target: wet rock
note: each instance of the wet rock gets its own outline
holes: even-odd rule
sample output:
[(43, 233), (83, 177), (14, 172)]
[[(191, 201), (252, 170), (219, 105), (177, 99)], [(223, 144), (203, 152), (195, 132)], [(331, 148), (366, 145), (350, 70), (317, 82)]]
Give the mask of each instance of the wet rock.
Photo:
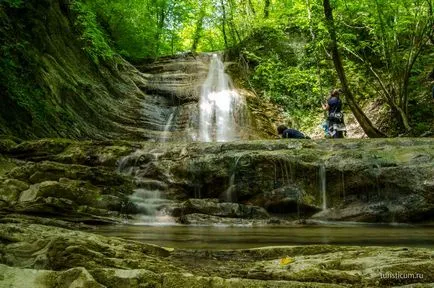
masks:
[(0, 183), (0, 200), (2, 200), (8, 203), (13, 203), (17, 201), (19, 197), (21, 192), (29, 188), (28, 184), (22, 181), (15, 179), (7, 179)]
[(11, 148), (15, 146), (16, 146), (16, 144), (13, 140), (9, 139), (0, 139), (0, 154), (4, 154), (8, 153)]
[(77, 180), (88, 181), (96, 185), (100, 185), (104, 184), (108, 186), (113, 186), (125, 184), (127, 179), (115, 171), (114, 168), (98, 167), (92, 167), (81, 165), (68, 165), (66, 164), (48, 161), (37, 163), (29, 162), (24, 165), (17, 167), (7, 174), (12, 178), (19, 179), (23, 181), (28, 181), (32, 183), (37, 183), (45, 181), (59, 181), (60, 178), (67, 178)]
[[(196, 213), (184, 215), (178, 218), (177, 222), (182, 224), (195, 225), (215, 225), (236, 226), (250, 226), (258, 223), (252, 219), (233, 218), (227, 217), (222, 217), (204, 214)], [(265, 222), (260, 222), (261, 224), (265, 224)]]
[(260, 207), (235, 203), (228, 203), (226, 202), (220, 203), (218, 199), (190, 199), (185, 202), (178, 208), (173, 211), (173, 216), (178, 217), (184, 215), (192, 214), (196, 213), (203, 214), (220, 217), (240, 218), (255, 219), (264, 219), (269, 218), (268, 213), (264, 209)]
[[(184, 188), (193, 191), (199, 190), (202, 197), (220, 197), (230, 188), (235, 202), (252, 203), (266, 208), (270, 212), (293, 214), (298, 210), (307, 217), (319, 211), (319, 207), (332, 208), (336, 210), (363, 205), (372, 208), (361, 210), (353, 214), (367, 212), (366, 217), (361, 216), (349, 217), (334, 217), (335, 220), (356, 219), (357, 221), (414, 222), (429, 221), (434, 215), (434, 190), (430, 179), (434, 178), (433, 158), (434, 152), (432, 142), (422, 139), (381, 139), (362, 141), (296, 141), (302, 149), (294, 150), (282, 145), (284, 141), (269, 141), (241, 142), (196, 146), (192, 145), (186, 149), (188, 154), (195, 156), (183, 159), (166, 167), (170, 172), (172, 181), (191, 188)], [(321, 187), (322, 180), (325, 184), (324, 194)], [(321, 166), (325, 172), (321, 176)]]
[(122, 269), (96, 269), (91, 271), (97, 281), (102, 284), (106, 287), (121, 288), (140, 287), (162, 287), (163, 277), (161, 274), (158, 274), (148, 270), (142, 269), (120, 270)]
[(322, 209), (314, 204), (314, 197), (308, 195), (294, 183), (294, 186), (285, 186), (257, 196), (249, 201), (258, 206), (264, 207), (269, 213), (276, 214), (287, 215), (299, 218), (308, 218)]
[(22, 192), (19, 199), (20, 202), (24, 202), (35, 201), (42, 198), (52, 197), (57, 198), (62, 198), (71, 200), (78, 204), (94, 204), (99, 196), (100, 192), (98, 188), (87, 183), (82, 181), (72, 180), (64, 178), (60, 178), (59, 182), (53, 181), (44, 181), (44, 182), (32, 185), (28, 190)]

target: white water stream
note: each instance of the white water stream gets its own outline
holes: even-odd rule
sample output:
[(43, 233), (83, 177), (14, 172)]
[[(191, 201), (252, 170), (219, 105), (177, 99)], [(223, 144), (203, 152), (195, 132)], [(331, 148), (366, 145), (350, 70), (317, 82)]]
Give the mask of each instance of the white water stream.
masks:
[(164, 128), (162, 140), (162, 142), (167, 142), (169, 140), (170, 136), (170, 132), (169, 132), (172, 126), (172, 123), (174, 118), (175, 112), (172, 112), (169, 117)]
[(207, 77), (202, 87), (199, 105), (200, 110), (199, 131), (199, 141), (208, 142), (214, 141), (223, 142), (235, 140), (238, 137), (237, 132), (237, 122), (239, 123), (242, 113), (238, 110), (243, 105), (242, 98), (232, 86), (230, 77), (224, 71), (224, 64), (219, 58), (217, 54), (213, 54), (211, 60)]

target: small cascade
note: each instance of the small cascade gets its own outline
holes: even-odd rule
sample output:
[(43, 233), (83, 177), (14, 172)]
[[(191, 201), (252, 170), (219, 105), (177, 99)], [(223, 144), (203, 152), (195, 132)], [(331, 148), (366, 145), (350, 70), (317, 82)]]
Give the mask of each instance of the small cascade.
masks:
[(143, 214), (146, 215), (154, 216), (157, 214), (158, 208), (161, 203), (161, 195), (160, 191), (156, 190), (140, 189), (136, 189), (133, 195), (130, 196), (130, 200), (137, 206), (138, 210), (138, 212)]
[(201, 187), (200, 185), (196, 185), (195, 187), (194, 185), (194, 198), (200, 199), (202, 198)]
[(346, 200), (346, 193), (345, 182), (345, 178), (344, 171), (341, 171), (341, 175), (342, 191), (342, 198), (344, 204)]
[(396, 215), (398, 212), (398, 206), (395, 201), (393, 193), (388, 189), (383, 189), (381, 186), (381, 167), (379, 164), (375, 163), (373, 168), (372, 170), (373, 174), (375, 177), (375, 188), (374, 197), (380, 199), (385, 199), (383, 200), (387, 208), (390, 215), (390, 218), (387, 220), (392, 224), (396, 224)]
[(130, 155), (125, 157), (119, 161), (118, 170), (121, 173), (135, 177), (134, 178), (134, 182), (136, 187), (133, 194), (129, 196), (129, 206), (133, 206), (130, 212), (134, 212), (135, 216), (133, 218), (132, 223), (137, 225), (144, 224), (156, 224), (160, 225), (165, 224), (173, 224), (174, 222), (172, 218), (164, 213), (164, 207), (172, 201), (162, 198), (168, 188), (166, 183), (146, 177), (146, 171), (161, 155), (161, 153), (151, 153), (140, 150), (138, 150)]
[(167, 142), (169, 140), (170, 136), (170, 131), (172, 126), (173, 118), (174, 120), (175, 111), (172, 111), (168, 119), (164, 128), (162, 139), (162, 142)]
[[(294, 169), (291, 163), (284, 159), (279, 159), (278, 163), (280, 168), (280, 174), (281, 186), (284, 190), (285, 196), (292, 199), (296, 202), (296, 207), (297, 219), (301, 219), (301, 205), (303, 193), (300, 189), (294, 189)], [(278, 170), (275, 165), (275, 175)], [(276, 174), (275, 179), (277, 178)]]
[(233, 193), (235, 189), (235, 170), (231, 175), (230, 177), (229, 184), (228, 188), (226, 189), (224, 197), (226, 202), (232, 202), (235, 200), (233, 196)]
[(240, 124), (242, 121), (244, 103), (242, 98), (232, 86), (230, 77), (224, 71), (224, 64), (219, 58), (217, 54), (213, 54), (210, 62), (208, 75), (202, 87), (199, 104), (199, 141), (208, 142), (214, 141), (223, 142), (235, 140), (240, 137), (238, 132)]
[(247, 153), (248, 154), (243, 154), (237, 157), (234, 164), (234, 167), (232, 168), (232, 172), (229, 178), (229, 182), (228, 187), (225, 191), (223, 197), (225, 201), (230, 202), (235, 202), (237, 201), (236, 188), (235, 180), (238, 167), (246, 167), (250, 165), (251, 165), (251, 156)]
[(327, 209), (327, 205), (326, 186), (326, 169), (324, 164), (321, 164), (319, 167), (320, 188), (320, 190), (322, 197), (322, 210), (326, 210)]

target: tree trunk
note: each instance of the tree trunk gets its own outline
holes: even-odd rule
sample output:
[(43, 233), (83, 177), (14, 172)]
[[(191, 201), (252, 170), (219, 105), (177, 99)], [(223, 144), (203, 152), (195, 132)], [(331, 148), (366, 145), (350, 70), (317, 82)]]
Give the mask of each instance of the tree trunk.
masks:
[(235, 4), (233, 0), (229, 0), (230, 16), (228, 22), (234, 46), (236, 43), (241, 41), (241, 38), (237, 30), (236, 26), (234, 22), (234, 11), (236, 11), (237, 10), (235, 6)]
[(226, 11), (225, 4), (223, 0), (220, 0), (220, 1), (222, 8), (222, 31), (224, 39), (225, 47), (227, 50), (228, 48), (228, 43), (226, 31)]
[(348, 104), (355, 117), (368, 137), (373, 138), (386, 137), (383, 133), (374, 127), (371, 121), (367, 117), (362, 110), (358, 105), (349, 87), (343, 67), (338, 49), (337, 40), (333, 17), (331, 5), (329, 0), (323, 0), (324, 11), (327, 24), (327, 28), (330, 35), (331, 39), (330, 47), (335, 68), (341, 83)]
[(264, 13), (264, 19), (268, 19), (269, 17), (269, 11), (271, 3), (271, 0), (265, 0)]
[[(310, 6), (310, 0), (306, 0), (306, 5), (309, 23), (309, 28), (311, 35), (312, 39), (312, 43), (315, 44), (316, 40), (316, 36), (314, 32), (313, 27), (312, 12)], [(316, 60), (317, 72), (318, 84), (320, 88), (320, 94), (323, 95), (322, 80), (321, 74), (320, 59), (317, 49), (315, 47), (314, 51), (315, 59)]]
[(254, 8), (253, 4), (251, 0), (248, 0), (248, 2), (250, 10), (255, 17), (256, 13), (256, 12)]
[(202, 3), (200, 8), (199, 17), (196, 24), (196, 28), (193, 37), (193, 42), (191, 50), (192, 52), (196, 52), (197, 47), (199, 43), (200, 39), (202, 35), (203, 27), (203, 23), (205, 16), (205, 5), (206, 4)]
[(155, 41), (156, 45), (155, 50), (155, 57), (158, 57), (159, 55), (160, 43), (160, 39), (163, 32), (163, 30), (165, 23), (166, 11), (164, 6), (159, 8), (161, 9), (158, 11), (157, 18), (157, 31), (155, 37)]

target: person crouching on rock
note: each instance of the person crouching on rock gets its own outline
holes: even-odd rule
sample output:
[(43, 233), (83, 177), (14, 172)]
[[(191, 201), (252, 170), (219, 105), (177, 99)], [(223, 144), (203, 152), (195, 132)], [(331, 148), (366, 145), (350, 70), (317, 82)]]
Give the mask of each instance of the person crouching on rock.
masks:
[(309, 139), (311, 138), (305, 135), (301, 132), (295, 129), (289, 128), (287, 126), (283, 125), (279, 125), (277, 128), (277, 131), (279, 135), (283, 138), (303, 139)]

